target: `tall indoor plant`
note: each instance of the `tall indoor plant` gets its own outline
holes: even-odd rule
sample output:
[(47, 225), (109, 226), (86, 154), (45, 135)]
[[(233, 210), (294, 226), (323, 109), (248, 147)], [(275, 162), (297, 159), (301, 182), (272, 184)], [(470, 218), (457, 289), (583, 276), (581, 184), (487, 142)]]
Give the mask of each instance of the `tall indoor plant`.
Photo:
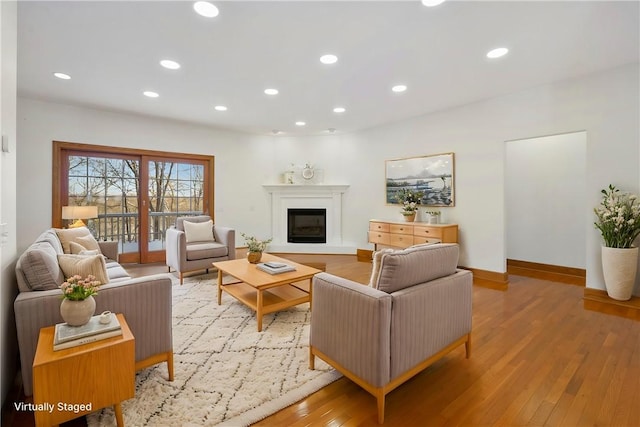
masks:
[(633, 242), (640, 233), (640, 203), (636, 195), (620, 192), (614, 185), (609, 185), (608, 189), (602, 189), (603, 198), (599, 206), (594, 209), (597, 219), (594, 226), (601, 231), (604, 242), (602, 249), (602, 264), (606, 290), (610, 297), (617, 300), (629, 300), (632, 296), (637, 268), (638, 252), (638, 247), (633, 246)]

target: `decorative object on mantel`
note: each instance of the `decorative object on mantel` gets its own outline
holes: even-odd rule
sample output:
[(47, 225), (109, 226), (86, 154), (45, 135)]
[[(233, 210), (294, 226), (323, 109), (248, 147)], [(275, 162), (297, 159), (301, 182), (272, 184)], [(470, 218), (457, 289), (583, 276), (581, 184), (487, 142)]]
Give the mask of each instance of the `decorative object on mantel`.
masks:
[(308, 163), (306, 163), (302, 170), (301, 174), (304, 180), (311, 180), (314, 176), (314, 171), (313, 166)]
[(60, 307), (60, 313), (64, 321), (71, 326), (81, 326), (87, 324), (95, 312), (96, 304), (93, 295), (97, 295), (97, 287), (101, 284), (94, 276), (90, 275), (83, 279), (80, 275), (76, 275), (69, 278), (59, 286), (63, 293), (63, 300)]
[(402, 205), (401, 213), (404, 217), (405, 221), (410, 222), (414, 222), (418, 210), (418, 206), (421, 202), (423, 196), (423, 192), (419, 191), (414, 191), (410, 189), (406, 188), (402, 188), (396, 192), (396, 198)]
[(594, 209), (597, 219), (594, 225), (601, 232), (604, 242), (602, 249), (602, 264), (606, 290), (609, 296), (613, 299), (623, 301), (629, 300), (632, 296), (636, 275), (638, 255), (638, 247), (634, 247), (633, 243), (640, 232), (640, 203), (635, 195), (627, 193), (622, 193), (610, 183), (608, 189), (602, 189), (603, 199), (599, 207)]
[(285, 184), (294, 184), (294, 176), (295, 172), (294, 171), (294, 166), (293, 162), (290, 166), (289, 170), (285, 171), (283, 175)]
[(454, 206), (454, 152), (435, 155), (391, 160), (386, 160), (386, 200), (388, 204), (397, 203), (396, 193), (402, 189), (411, 189), (415, 191), (421, 191), (424, 195), (420, 203), (429, 206)]
[(250, 263), (255, 264), (259, 263), (262, 257), (262, 253), (263, 253), (267, 246), (272, 240), (272, 238), (265, 240), (259, 240), (252, 236), (247, 236), (244, 232), (240, 234), (244, 238), (248, 248), (247, 258)]
[(439, 219), (441, 212), (437, 211), (425, 211), (428, 221), (429, 224), (437, 224), (439, 223)]

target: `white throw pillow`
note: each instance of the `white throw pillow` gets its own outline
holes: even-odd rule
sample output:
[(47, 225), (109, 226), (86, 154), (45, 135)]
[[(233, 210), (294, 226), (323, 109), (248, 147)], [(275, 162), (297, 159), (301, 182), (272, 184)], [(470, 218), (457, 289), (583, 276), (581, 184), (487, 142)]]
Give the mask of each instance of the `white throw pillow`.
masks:
[(209, 241), (215, 241), (213, 230), (213, 220), (209, 220), (205, 222), (191, 222), (183, 221), (185, 233), (187, 243)]

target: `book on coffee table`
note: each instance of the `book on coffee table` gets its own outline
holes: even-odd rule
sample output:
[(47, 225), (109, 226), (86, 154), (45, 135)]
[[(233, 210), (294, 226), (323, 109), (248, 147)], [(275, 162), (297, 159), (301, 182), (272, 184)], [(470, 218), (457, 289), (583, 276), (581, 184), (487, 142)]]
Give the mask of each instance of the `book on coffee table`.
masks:
[(288, 264), (277, 262), (266, 262), (257, 264), (257, 268), (270, 274), (278, 274), (282, 273), (296, 270), (294, 266)]
[(80, 326), (71, 326), (66, 323), (56, 324), (54, 332), (54, 350), (58, 350), (72, 347), (104, 339), (122, 334), (121, 326), (115, 314), (110, 312), (110, 318), (108, 323), (100, 323), (101, 314), (92, 317), (87, 324)]

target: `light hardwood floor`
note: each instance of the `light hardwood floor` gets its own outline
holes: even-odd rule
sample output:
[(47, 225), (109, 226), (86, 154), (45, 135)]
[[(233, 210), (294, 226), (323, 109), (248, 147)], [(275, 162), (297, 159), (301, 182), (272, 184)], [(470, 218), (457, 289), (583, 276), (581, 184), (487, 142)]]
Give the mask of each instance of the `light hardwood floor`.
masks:
[[(471, 359), (465, 359), (463, 345), (388, 395), (386, 402), (385, 426), (622, 426), (629, 427), (640, 426), (640, 319), (638, 311), (590, 302), (586, 310), (583, 301), (583, 287), (520, 276), (511, 276), (508, 291), (502, 291), (474, 285), (472, 350)], [(259, 422), (256, 426), (377, 426), (375, 399), (350, 381), (343, 378), (298, 402)], [(363, 283), (368, 282), (371, 264), (357, 261), (355, 256), (283, 255), (297, 262), (323, 263), (328, 272)], [(127, 268), (136, 275), (167, 271), (165, 266)]]

